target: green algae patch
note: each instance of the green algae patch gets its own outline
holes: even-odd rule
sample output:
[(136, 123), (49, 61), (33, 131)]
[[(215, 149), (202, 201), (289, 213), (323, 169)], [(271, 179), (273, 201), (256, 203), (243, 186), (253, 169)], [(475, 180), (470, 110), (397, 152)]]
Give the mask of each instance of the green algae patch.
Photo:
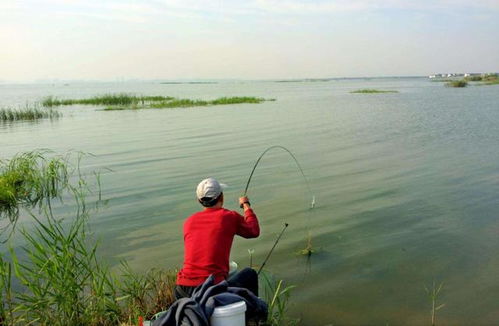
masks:
[(370, 94), (387, 93), (398, 93), (398, 91), (392, 90), (387, 90), (369, 89), (358, 89), (360, 90), (355, 90), (350, 92), (350, 93), (357, 94)]

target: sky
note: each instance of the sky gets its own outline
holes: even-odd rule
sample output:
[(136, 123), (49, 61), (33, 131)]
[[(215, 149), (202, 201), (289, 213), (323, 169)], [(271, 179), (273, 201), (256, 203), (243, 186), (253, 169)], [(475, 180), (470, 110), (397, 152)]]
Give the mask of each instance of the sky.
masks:
[(215, 0), (211, 1), (187, 0), (0, 0), (0, 81), (77, 80), (158, 79), (171, 80), (190, 79), (269, 79), (423, 75), (452, 72), (499, 72), (499, 0)]

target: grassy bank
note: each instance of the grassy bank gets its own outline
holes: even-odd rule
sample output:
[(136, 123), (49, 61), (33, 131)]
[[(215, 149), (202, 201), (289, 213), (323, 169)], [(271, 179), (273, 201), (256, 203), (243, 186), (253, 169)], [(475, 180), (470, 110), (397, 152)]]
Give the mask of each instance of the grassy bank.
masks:
[(360, 90), (355, 90), (350, 92), (350, 93), (359, 94), (369, 94), (386, 93), (398, 93), (398, 91), (392, 90), (387, 90), (369, 89), (358, 89)]
[(40, 109), (35, 106), (26, 106), (23, 108), (18, 109), (8, 108), (0, 108), (0, 122), (23, 121), (34, 121), (42, 119), (55, 119), (60, 117), (62, 115), (57, 111), (51, 109), (47, 110)]

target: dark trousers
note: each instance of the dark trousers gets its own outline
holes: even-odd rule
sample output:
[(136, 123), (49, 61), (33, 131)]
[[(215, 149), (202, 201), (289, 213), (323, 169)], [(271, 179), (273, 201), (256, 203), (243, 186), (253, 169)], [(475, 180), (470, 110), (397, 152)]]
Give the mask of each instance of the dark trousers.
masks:
[[(238, 287), (247, 289), (257, 296), (258, 296), (258, 275), (256, 271), (250, 268), (244, 268), (244, 269), (231, 276), (227, 280), (229, 287)], [(186, 297), (191, 297), (193, 292), (198, 287), (191, 286), (187, 286), (177, 285), (175, 288), (175, 296), (176, 300)]]

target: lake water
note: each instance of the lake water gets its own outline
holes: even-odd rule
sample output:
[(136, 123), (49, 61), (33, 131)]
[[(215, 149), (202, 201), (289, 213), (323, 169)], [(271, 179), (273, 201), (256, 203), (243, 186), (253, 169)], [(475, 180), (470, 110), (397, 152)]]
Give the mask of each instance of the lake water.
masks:
[[(437, 325), (495, 325), (499, 318), (499, 86), (471, 86), (463, 89), (449, 88), (424, 78), (387, 78), (382, 79), (347, 79), (318, 82), (224, 81), (214, 84), (161, 84), (157, 82), (85, 83), (37, 85), (0, 85), (0, 106), (30, 104), (48, 95), (64, 98), (78, 98), (114, 92), (210, 99), (222, 96), (252, 96), (275, 98), (275, 102), (181, 109), (103, 112), (88, 106), (62, 107), (63, 117), (54, 121), (0, 125), (0, 158), (8, 158), (19, 152), (47, 147), (59, 153), (72, 149), (95, 154), (81, 162), (85, 169), (103, 169), (102, 182), (104, 195), (110, 202), (92, 218), (92, 227), (101, 241), (101, 255), (110, 265), (126, 258), (136, 270), (180, 266), (183, 254), (181, 228), (184, 219), (200, 208), (195, 199), (195, 186), (202, 179), (211, 175), (230, 185), (226, 192), (226, 207), (234, 209), (257, 157), (270, 145), (284, 145), (293, 152), (304, 169), (316, 198), (316, 209), (309, 210), (311, 198), (301, 175), (287, 153), (277, 150), (269, 152), (256, 170), (248, 194), (261, 223), (262, 237), (252, 240), (236, 238), (231, 257), (242, 266), (249, 264), (248, 249), (255, 249), (254, 262), (261, 263), (286, 221), (290, 225), (266, 266), (270, 272), (296, 286), (292, 296), (291, 315), (302, 319), (304, 325), (430, 325), (430, 304), (424, 286), (445, 282), (438, 302), (447, 304), (437, 314)], [(309, 231), (316, 252), (308, 259), (295, 253), (306, 246)], [(350, 94), (360, 88), (391, 89), (400, 93), (374, 94)]]

